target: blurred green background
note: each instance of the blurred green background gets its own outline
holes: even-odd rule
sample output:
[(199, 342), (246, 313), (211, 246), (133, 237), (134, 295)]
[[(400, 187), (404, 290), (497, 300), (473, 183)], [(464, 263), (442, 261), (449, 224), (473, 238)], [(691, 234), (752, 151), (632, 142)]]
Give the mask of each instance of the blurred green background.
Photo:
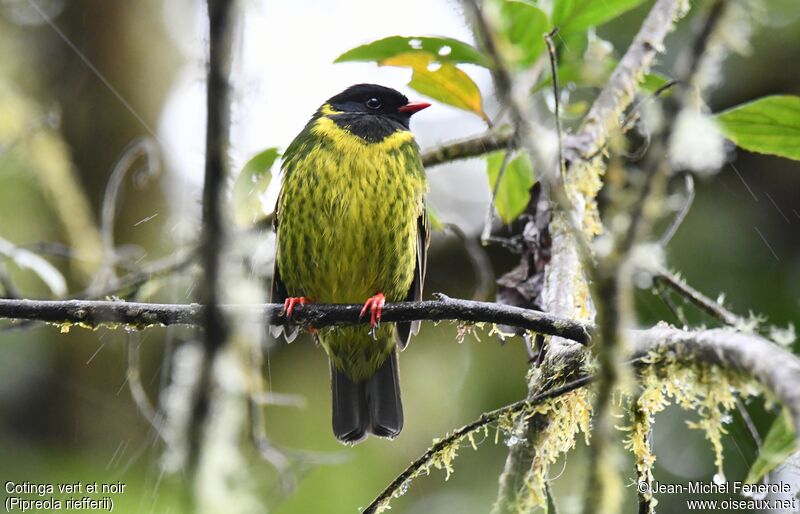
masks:
[[(123, 268), (169, 255), (194, 241), (203, 150), (181, 140), (187, 121), (187, 106), (202, 114), (203, 8), (195, 1), (48, 0), (0, 1), (0, 238), (35, 251), (56, 250), (44, 256), (67, 277), (71, 294), (85, 289), (95, 268), (99, 233), (89, 225), (96, 222), (110, 171), (133, 138), (157, 135), (166, 154), (162, 178), (140, 187), (127, 180), (114, 230), (116, 244), (124, 249)], [(305, 397), (303, 408), (272, 406), (265, 410), (269, 436), (278, 444), (331, 457), (336, 463), (297, 467), (297, 490), (285, 495), (273, 468), (253, 456), (249, 469), (268, 510), (278, 513), (355, 513), (437, 438), (488, 411), (524, 397), (527, 357), (519, 338), (501, 345), (486, 333), (457, 342), (455, 325), (428, 323), (401, 358), (406, 427), (396, 441), (371, 439), (355, 448), (340, 447), (331, 436), (327, 360), (308, 338), (270, 349), (264, 371), (271, 391)], [(67, 335), (45, 324), (23, 330), (2, 324), (0, 330), (0, 482), (125, 482), (127, 493), (115, 497), (115, 512), (181, 512), (182, 476), (163, 476), (160, 466), (162, 447), (134, 405), (126, 385), (125, 331), (72, 329)], [(239, 163), (260, 147), (285, 146), (318, 104), (343, 86), (368, 79), (401, 88), (408, 76), (399, 71), (339, 65), (328, 84), (313, 58), (327, 62), (354, 45), (388, 35), (438, 34), (470, 39), (455, 3), (418, 0), (401, 8), (430, 16), (401, 14), (364, 28), (366, 21), (390, 17), (368, 2), (297, 2), (291, 7), (246, 6), (238, 49), (261, 49), (255, 61), (235, 61), (234, 162)], [(800, 163), (737, 151), (734, 162), (713, 178), (699, 183), (694, 207), (668, 250), (668, 263), (711, 297), (723, 292), (735, 312), (762, 314), (774, 325), (797, 324), (800, 301)], [(713, 112), (767, 94), (800, 94), (800, 13), (790, 1), (770, 4), (770, 25), (756, 30), (750, 55), (732, 57), (726, 62), (723, 83), (710, 99)], [(448, 483), (440, 471), (415, 482), (408, 493), (394, 503), (394, 513), (484, 513), (491, 507), (507, 448), (491, 436), (475, 450), (463, 449)], [(701, 434), (682, 423), (692, 415), (671, 409), (659, 416), (655, 430), (656, 478), (664, 483), (709, 480), (714, 472), (712, 451)], [(480, 159), (430, 171), (433, 203), (446, 219), (476, 236), (487, 198)], [(471, 297), (475, 276), (460, 242), (438, 233), (431, 248), (427, 291)], [(186, 328), (148, 329), (142, 336), (142, 380), (153, 399), (166, 381), (165, 353), (194, 335)], [(754, 442), (736, 413), (725, 438), (727, 479), (742, 479), (756, 453)], [(574, 512), (579, 504), (583, 451), (582, 443), (555, 471), (554, 489), (563, 513)], [(419, 129), (422, 147), (481, 128), (469, 117), (445, 108)], [(630, 41), (650, 2), (597, 30), (620, 51)], [(190, 274), (152, 287), (145, 300), (190, 302), (196, 277)], [(9, 277), (24, 297), (47, 298), (51, 293), (35, 274), (6, 260)], [(644, 290), (637, 295), (641, 325), (672, 319), (656, 295)], [(675, 48), (688, 36), (686, 20), (670, 39), (659, 68), (668, 72)], [(763, 436), (774, 414), (755, 401), (749, 408)], [(508, 269), (515, 259), (498, 248), (488, 249), (497, 275)], [(291, 34), (280, 46), (268, 39), (251, 41), (259, 27)], [(285, 119), (278, 110), (254, 120), (245, 113), (279, 104), (296, 115)], [(661, 496), (661, 512), (682, 512), (682, 497)], [(42, 242), (59, 243), (76, 253), (73, 260), (62, 257), (63, 248), (42, 247)], [(486, 98), (491, 98), (488, 76), (475, 74)], [(312, 21), (322, 8), (329, 23)]]

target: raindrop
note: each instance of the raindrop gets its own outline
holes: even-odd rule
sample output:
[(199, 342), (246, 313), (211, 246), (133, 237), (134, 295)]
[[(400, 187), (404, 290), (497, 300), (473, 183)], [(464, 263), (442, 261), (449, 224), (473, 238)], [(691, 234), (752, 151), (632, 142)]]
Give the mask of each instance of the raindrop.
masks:
[(429, 63), (427, 67), (428, 71), (434, 72), (441, 68), (441, 63), (435, 61), (430, 63)]
[(728, 424), (732, 422), (733, 418), (731, 414), (729, 413), (724, 413), (721, 417), (721, 423), (724, 424)]
[(414, 38), (416, 39), (411, 39), (407, 42), (411, 48), (416, 49), (418, 50), (422, 48), (422, 41), (419, 39)]
[(438, 50), (438, 55), (442, 56), (446, 56), (450, 54), (451, 54), (452, 50), (450, 46), (444, 45)]
[(410, 486), (410, 480), (406, 480), (399, 486), (394, 495), (395, 497), (399, 497), (405, 494), (408, 490)]
[(721, 485), (726, 483), (726, 478), (724, 474), (722, 473), (715, 473), (713, 477), (713, 483), (717, 485)]

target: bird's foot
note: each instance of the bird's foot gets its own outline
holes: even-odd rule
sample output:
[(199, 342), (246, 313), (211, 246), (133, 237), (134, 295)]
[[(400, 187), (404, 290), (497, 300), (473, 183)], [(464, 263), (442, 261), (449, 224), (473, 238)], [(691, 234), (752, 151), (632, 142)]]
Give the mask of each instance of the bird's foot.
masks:
[(292, 317), (294, 310), (297, 305), (304, 305), (312, 303), (310, 299), (306, 297), (290, 297), (285, 300), (283, 308), (287, 319)]
[(385, 303), (385, 296), (380, 292), (375, 295), (367, 299), (360, 313), (359, 319), (363, 318), (368, 310), (370, 313), (370, 321), (371, 333), (375, 338), (375, 333), (380, 324), (383, 307)]

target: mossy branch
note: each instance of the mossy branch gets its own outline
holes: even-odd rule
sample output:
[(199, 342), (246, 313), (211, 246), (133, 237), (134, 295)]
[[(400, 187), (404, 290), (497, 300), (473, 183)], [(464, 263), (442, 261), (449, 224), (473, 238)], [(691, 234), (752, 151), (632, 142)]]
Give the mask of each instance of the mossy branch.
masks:
[[(674, 354), (676, 362), (716, 365), (755, 380), (773, 393), (792, 415), (797, 433), (800, 434), (800, 390), (795, 385), (800, 382), (800, 358), (762, 337), (729, 329), (720, 329), (687, 331), (665, 326), (659, 326), (644, 330), (629, 330), (625, 333), (627, 345), (626, 350), (628, 361), (638, 368), (661, 365), (661, 360), (652, 358), (654, 354)], [(559, 387), (553, 388), (493, 411), (483, 414), (476, 420), (439, 440), (394, 479), (365, 510), (366, 514), (380, 512), (388, 507), (388, 502), (402, 494), (412, 479), (418, 477), (431, 467), (442, 452), (458, 444), (471, 434), (504, 417), (525, 412), (533, 412), (536, 406), (548, 400), (556, 398), (594, 382), (594, 377), (584, 375)], [(566, 375), (570, 371), (581, 373), (581, 370), (565, 370)]]
[(391, 499), (400, 495), (411, 479), (415, 478), (421, 472), (430, 467), (438, 454), (450, 447), (458, 444), (470, 435), (492, 423), (496, 422), (502, 418), (530, 410), (537, 405), (585, 386), (592, 382), (592, 377), (582, 377), (558, 387), (548, 390), (529, 399), (521, 400), (501, 408), (482, 414), (478, 419), (437, 441), (420, 457), (413, 462), (388, 485), (364, 510), (364, 514), (374, 514), (386, 508)]
[(646, 330), (633, 330), (628, 332), (629, 343), (634, 357), (641, 357), (649, 355), (653, 352), (674, 352), (678, 360), (689, 360), (717, 365), (723, 369), (735, 371), (755, 380), (773, 393), (783, 406), (791, 413), (796, 433), (800, 443), (800, 387), (800, 358), (789, 351), (763, 337), (726, 328), (693, 331), (659, 326)]

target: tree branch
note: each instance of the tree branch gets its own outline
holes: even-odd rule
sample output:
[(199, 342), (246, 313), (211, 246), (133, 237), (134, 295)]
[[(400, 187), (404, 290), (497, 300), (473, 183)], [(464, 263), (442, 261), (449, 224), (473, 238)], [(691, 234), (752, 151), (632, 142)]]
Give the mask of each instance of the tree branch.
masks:
[(648, 70), (656, 54), (663, 49), (663, 43), (667, 35), (671, 31), (676, 19), (681, 16), (681, 0), (659, 0), (652, 8), (636, 36), (612, 74), (607, 84), (596, 99), (587, 115), (580, 131), (572, 140), (578, 144), (583, 157), (587, 158), (597, 154), (604, 146), (609, 135), (619, 127), (621, 115), (633, 99), (638, 85)]
[(673, 351), (677, 358), (718, 365), (722, 368), (739, 372), (757, 381), (773, 393), (785, 408), (790, 411), (798, 439), (800, 438), (800, 358), (776, 344), (758, 335), (739, 332), (729, 328), (692, 331), (687, 331), (669, 327), (656, 327), (651, 329), (629, 331), (628, 336), (634, 357), (643, 357), (654, 351)]
[(206, 127), (205, 170), (202, 209), (202, 228), (200, 240), (200, 260), (204, 275), (199, 287), (199, 299), (206, 307), (202, 310), (203, 342), (204, 353), (200, 371), (197, 394), (193, 401), (188, 437), (188, 467), (192, 475), (196, 473), (201, 452), (203, 435), (210, 408), (213, 381), (212, 370), (216, 355), (225, 347), (228, 337), (228, 327), (223, 313), (219, 306), (220, 298), (221, 255), (225, 244), (225, 232), (222, 204), (226, 180), (229, 174), (228, 156), (230, 123), (230, 84), (231, 50), (236, 2), (227, 0), (207, 0), (209, 27), (209, 55), (206, 91), (207, 120)]
[(654, 280), (672, 289), (696, 306), (701, 310), (725, 324), (735, 328), (743, 328), (749, 324), (747, 320), (731, 312), (718, 302), (711, 299), (692, 287), (676, 275), (664, 269), (652, 276)]
[[(581, 311), (586, 318), (593, 316), (592, 298), (578, 300), (588, 286), (581, 257), (584, 234), (573, 228), (585, 218), (588, 209), (593, 209), (598, 189), (576, 187), (576, 184), (589, 184), (598, 179), (597, 172), (583, 159), (595, 157), (604, 148), (610, 134), (619, 129), (621, 116), (633, 100), (638, 84), (648, 69), (679, 14), (681, 0), (658, 0), (653, 7), (605, 86), (593, 104), (577, 134), (565, 139), (566, 158), (571, 161), (563, 191), (554, 188), (552, 197), (561, 205), (563, 212), (556, 212), (549, 225), (552, 257), (546, 266), (542, 296), (544, 310), (566, 318), (575, 318)], [(513, 510), (516, 496), (509, 493), (508, 484), (519, 483), (521, 473), (530, 468), (534, 454), (533, 450), (522, 445), (510, 449), (500, 484), (494, 513)], [(554, 336), (548, 343), (548, 352), (542, 365), (543, 373), (529, 384), (529, 397), (536, 394), (542, 386), (541, 381), (547, 379), (550, 370), (567, 365), (581, 365), (584, 361), (582, 348)], [(536, 437), (528, 437), (527, 441), (533, 441)]]
[(505, 416), (516, 414), (548, 400), (561, 396), (591, 383), (592, 377), (585, 376), (527, 399), (518, 401), (506, 406), (481, 415), (478, 419), (436, 442), (419, 458), (413, 462), (388, 485), (366, 508), (362, 513), (367, 514), (374, 514), (382, 506), (402, 491), (408, 482), (416, 476), (421, 470), (430, 465), (438, 453), (472, 433), (483, 428)]
[[(730, 329), (719, 329), (692, 331), (657, 326), (646, 330), (627, 330), (626, 336), (629, 361), (639, 368), (655, 364), (650, 355), (654, 352), (674, 352), (678, 359), (717, 365), (727, 369), (740, 372), (756, 380), (770, 390), (791, 413), (796, 427), (796, 433), (800, 435), (800, 390), (795, 385), (800, 382), (800, 358), (760, 336), (740, 333)], [(594, 382), (594, 376), (582, 376), (559, 387), (548, 390), (482, 415), (475, 421), (459, 429), (438, 441), (395, 478), (364, 511), (365, 514), (373, 513), (406, 488), (410, 480), (414, 478), (434, 460), (438, 452), (456, 443), (468, 435), (498, 420), (503, 416), (520, 412)]]
[(428, 150), (422, 153), (422, 161), (425, 167), (430, 167), (456, 160), (479, 156), (488, 153), (506, 148), (509, 144), (513, 137), (513, 131), (506, 127), (499, 128), (490, 130), (482, 134), (468, 138), (443, 144)]
[[(201, 304), (160, 304), (114, 301), (52, 301), (0, 299), (0, 318), (11, 319), (36, 320), (54, 323), (73, 323), (88, 327), (119, 323), (142, 328), (153, 325), (203, 325), (204, 309)], [(556, 335), (584, 344), (588, 342), (592, 328), (589, 324), (562, 318), (538, 311), (488, 302), (454, 299), (440, 295), (441, 300), (434, 301), (387, 303), (383, 309), (382, 320), (386, 322), (412, 321), (416, 320), (482, 322), (508, 325), (545, 334)], [(299, 306), (295, 309), (292, 320), (298, 324), (320, 328), (333, 325), (369, 323), (369, 318), (360, 318), (361, 305), (336, 305), (310, 304)], [(240, 309), (251, 310), (272, 324), (281, 325), (286, 321), (282, 304), (266, 304), (262, 305), (221, 305), (222, 312)]]

